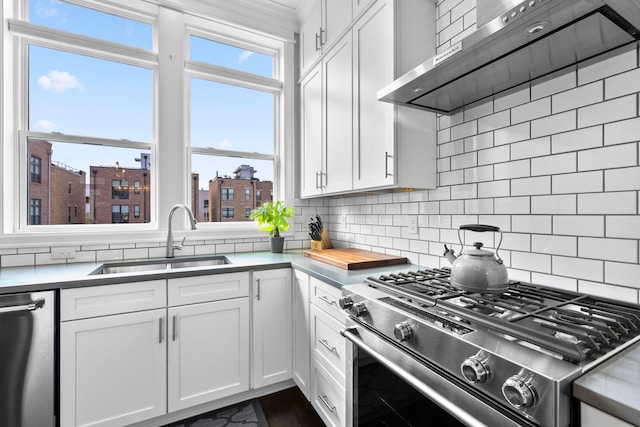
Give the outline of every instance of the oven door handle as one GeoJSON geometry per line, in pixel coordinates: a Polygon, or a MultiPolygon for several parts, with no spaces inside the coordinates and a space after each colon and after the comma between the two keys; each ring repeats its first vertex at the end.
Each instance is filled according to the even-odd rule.
{"type": "Polygon", "coordinates": [[[487,427],[487,425],[477,419],[459,406],[454,404],[436,391],[385,357],[374,350],[355,334],[356,328],[345,328],[340,331],[341,335],[360,348],[364,350],[382,364],[430,399],[466,425],[473,427],[487,427]]]}

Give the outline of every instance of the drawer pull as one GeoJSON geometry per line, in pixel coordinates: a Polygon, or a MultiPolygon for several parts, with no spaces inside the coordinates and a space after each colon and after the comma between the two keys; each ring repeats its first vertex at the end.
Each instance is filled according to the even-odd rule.
{"type": "Polygon", "coordinates": [[[329,300],[326,296],[322,295],[324,296],[321,296],[318,298],[327,304],[330,305],[336,305],[337,307],[336,301],[329,300]]]}
{"type": "Polygon", "coordinates": [[[176,341],[177,337],[177,317],[175,314],[172,319],[172,327],[173,331],[172,338],[173,341],[176,341]]]}
{"type": "Polygon", "coordinates": [[[257,285],[257,292],[256,297],[259,302],[260,298],[260,278],[258,278],[256,279],[257,285]]]}
{"type": "Polygon", "coordinates": [[[159,319],[159,343],[162,343],[163,339],[163,327],[164,319],[165,318],[161,317],[159,319]]]}
{"type": "Polygon", "coordinates": [[[326,339],[318,340],[318,342],[321,344],[330,351],[336,353],[337,353],[337,351],[335,347],[331,347],[328,343],[326,339]]]}
{"type": "Polygon", "coordinates": [[[332,413],[336,411],[336,410],[335,406],[331,405],[327,398],[326,394],[318,394],[319,399],[322,401],[322,402],[332,413]]]}

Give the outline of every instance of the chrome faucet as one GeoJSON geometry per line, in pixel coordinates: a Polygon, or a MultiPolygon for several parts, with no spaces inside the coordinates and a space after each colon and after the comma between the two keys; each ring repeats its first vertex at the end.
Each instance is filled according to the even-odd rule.
{"type": "Polygon", "coordinates": [[[183,208],[188,214],[191,225],[191,230],[195,230],[197,222],[190,208],[183,204],[176,204],[171,208],[168,219],[168,230],[166,248],[166,258],[173,258],[175,249],[182,250],[186,237],[183,238],[181,243],[176,243],[173,241],[172,224],[172,218],[175,211],[180,208],[183,208]]]}

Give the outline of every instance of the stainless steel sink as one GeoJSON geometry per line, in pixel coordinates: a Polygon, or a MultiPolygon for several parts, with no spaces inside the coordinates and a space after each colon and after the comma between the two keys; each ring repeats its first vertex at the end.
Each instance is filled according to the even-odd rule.
{"type": "Polygon", "coordinates": [[[199,267],[212,267],[230,264],[230,261],[224,256],[213,256],[209,257],[187,258],[137,261],[110,263],[104,264],[89,274],[91,275],[114,274],[121,273],[130,273],[150,271],[172,270],[199,267]]]}

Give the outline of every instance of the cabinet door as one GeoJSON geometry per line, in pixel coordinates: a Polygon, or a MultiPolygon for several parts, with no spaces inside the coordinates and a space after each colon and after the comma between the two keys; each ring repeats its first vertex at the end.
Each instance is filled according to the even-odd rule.
{"type": "Polygon", "coordinates": [[[325,134],[324,141],[325,145],[326,173],[322,182],[325,192],[331,193],[351,190],[353,169],[352,158],[352,131],[353,127],[352,116],[353,111],[352,82],[352,63],[351,36],[349,33],[336,44],[323,60],[323,75],[325,94],[325,104],[323,108],[323,119],[325,134]]]}
{"type": "Polygon", "coordinates": [[[168,368],[169,411],[174,411],[210,401],[248,390],[249,386],[249,307],[248,298],[241,298],[170,308],[168,312],[169,325],[168,368]]]}
{"type": "Polygon", "coordinates": [[[307,399],[309,400],[310,346],[310,317],[309,294],[309,275],[298,270],[294,270],[293,289],[293,364],[293,378],[296,383],[307,399]]]}
{"type": "Polygon", "coordinates": [[[168,306],[184,305],[226,299],[244,297],[248,296],[249,290],[249,272],[237,272],[235,273],[228,273],[168,279],[167,286],[168,306]]]}
{"type": "Polygon", "coordinates": [[[272,384],[292,378],[292,315],[291,292],[291,268],[253,272],[253,323],[252,327],[254,352],[253,357],[253,386],[256,388],[272,384]]]}
{"type": "Polygon", "coordinates": [[[353,7],[352,0],[324,0],[324,11],[323,15],[324,19],[322,43],[323,41],[323,47],[328,47],[337,40],[344,31],[348,28],[352,21],[353,13],[353,7]]]}
{"type": "Polygon", "coordinates": [[[394,63],[393,2],[377,2],[353,27],[355,82],[355,96],[353,122],[360,124],[354,130],[354,188],[359,189],[387,186],[395,184],[395,165],[397,161],[395,152],[394,105],[377,100],[377,91],[394,80],[394,63]]]}
{"type": "Polygon", "coordinates": [[[321,194],[322,190],[320,182],[323,169],[323,141],[322,108],[323,103],[322,90],[321,65],[311,71],[301,83],[301,139],[301,186],[300,191],[302,197],[321,194]]]}
{"type": "Polygon", "coordinates": [[[121,426],[166,414],[166,310],[156,310],[64,322],[60,325],[60,423],[62,427],[87,425],[98,426],[121,426]]]}
{"type": "Polygon", "coordinates": [[[301,75],[320,57],[321,51],[321,42],[322,14],[322,0],[310,0],[302,6],[305,10],[304,14],[301,18],[299,47],[301,75]]]}

